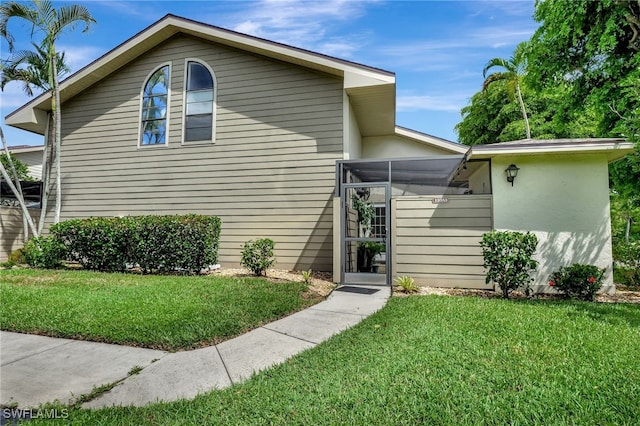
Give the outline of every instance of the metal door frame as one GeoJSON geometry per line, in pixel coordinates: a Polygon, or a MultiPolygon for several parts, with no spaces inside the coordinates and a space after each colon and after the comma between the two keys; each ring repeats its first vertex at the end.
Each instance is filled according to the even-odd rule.
{"type": "MultiPolygon", "coordinates": [[[[349,183],[342,183],[340,187],[340,253],[340,279],[341,283],[345,284],[346,268],[346,241],[357,241],[364,240],[364,238],[354,237],[347,237],[346,232],[346,220],[345,216],[346,210],[346,197],[347,189],[363,187],[371,187],[384,188],[385,192],[385,227],[386,231],[384,240],[386,248],[385,252],[386,272],[386,276],[384,285],[390,285],[392,273],[391,268],[391,228],[390,224],[391,210],[391,186],[389,181],[385,182],[371,182],[349,183]]],[[[349,274],[358,274],[358,272],[352,273],[349,274]]]]}

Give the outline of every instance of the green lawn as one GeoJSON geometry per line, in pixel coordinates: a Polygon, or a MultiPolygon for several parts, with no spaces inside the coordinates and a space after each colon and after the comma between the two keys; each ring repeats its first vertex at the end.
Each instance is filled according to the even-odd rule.
{"type": "Polygon", "coordinates": [[[236,278],[201,276],[147,276],[131,274],[112,274],[78,271],[2,270],[0,274],[0,328],[4,330],[115,343],[169,350],[192,348],[219,342],[315,303],[321,298],[303,294],[307,286],[297,282],[273,283],[261,278],[236,278]]]}
{"type": "Polygon", "coordinates": [[[408,424],[441,424],[454,425],[503,424],[578,425],[636,424],[640,416],[640,306],[627,304],[610,305],[581,302],[553,301],[513,301],[461,297],[428,296],[391,299],[386,307],[353,328],[279,366],[258,375],[244,384],[202,395],[194,400],[152,405],[144,408],[115,408],[93,411],[72,409],[64,423],[112,425],[179,424],[408,424]]]}

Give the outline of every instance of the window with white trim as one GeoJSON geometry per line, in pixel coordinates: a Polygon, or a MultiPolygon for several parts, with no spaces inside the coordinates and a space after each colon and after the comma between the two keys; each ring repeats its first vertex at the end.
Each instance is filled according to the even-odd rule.
{"type": "Polygon", "coordinates": [[[141,134],[140,145],[162,145],[166,144],[167,116],[168,106],[170,66],[165,65],[155,71],[146,82],[142,93],[141,124],[141,134]]]}
{"type": "Polygon", "coordinates": [[[187,72],[185,92],[184,142],[211,142],[213,138],[214,113],[215,109],[215,89],[214,78],[211,71],[203,64],[196,61],[187,61],[187,72]]]}

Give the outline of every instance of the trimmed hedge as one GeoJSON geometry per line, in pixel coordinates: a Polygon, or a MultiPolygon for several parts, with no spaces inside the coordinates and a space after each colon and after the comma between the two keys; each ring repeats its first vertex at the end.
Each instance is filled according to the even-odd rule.
{"type": "Polygon", "coordinates": [[[116,217],[101,218],[97,217],[68,220],[52,226],[51,233],[67,248],[68,260],[79,262],[85,269],[114,272],[123,271],[132,265],[138,265],[144,273],[178,271],[197,272],[217,262],[221,222],[219,218],[192,214],[192,215],[116,217]]]}

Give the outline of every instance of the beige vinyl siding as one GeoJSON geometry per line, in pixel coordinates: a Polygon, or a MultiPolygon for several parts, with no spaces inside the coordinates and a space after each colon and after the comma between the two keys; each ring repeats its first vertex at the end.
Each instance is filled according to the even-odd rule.
{"type": "Polygon", "coordinates": [[[195,213],[220,216],[222,220],[220,262],[224,268],[238,266],[242,242],[268,236],[276,242],[277,267],[329,271],[332,265],[332,200],[335,182],[335,161],[342,158],[342,119],[343,80],[295,66],[185,36],[176,36],[101,81],[63,105],[63,219],[92,216],[195,213]],[[216,100],[215,143],[182,145],[183,94],[186,57],[203,61],[214,71],[217,84],[216,100]],[[159,65],[169,62],[171,67],[167,146],[138,147],[140,91],[149,73],[159,65]]]}
{"type": "Polygon", "coordinates": [[[492,230],[492,205],[491,196],[479,195],[466,195],[462,196],[447,196],[448,203],[434,204],[431,199],[442,197],[419,196],[400,197],[392,199],[392,268],[396,277],[406,275],[413,277],[419,285],[447,287],[482,288],[492,288],[485,284],[485,276],[482,253],[479,243],[484,233],[492,230]]]}
{"type": "Polygon", "coordinates": [[[13,152],[17,158],[28,166],[29,174],[31,177],[37,180],[42,180],[42,159],[43,155],[42,150],[35,150],[37,151],[19,152],[13,152]]]}
{"type": "MultiPolygon", "coordinates": [[[[6,261],[11,252],[24,246],[24,229],[21,209],[16,207],[0,207],[0,261],[6,261]]],[[[33,220],[37,223],[40,215],[40,209],[28,209],[33,220]]]]}

